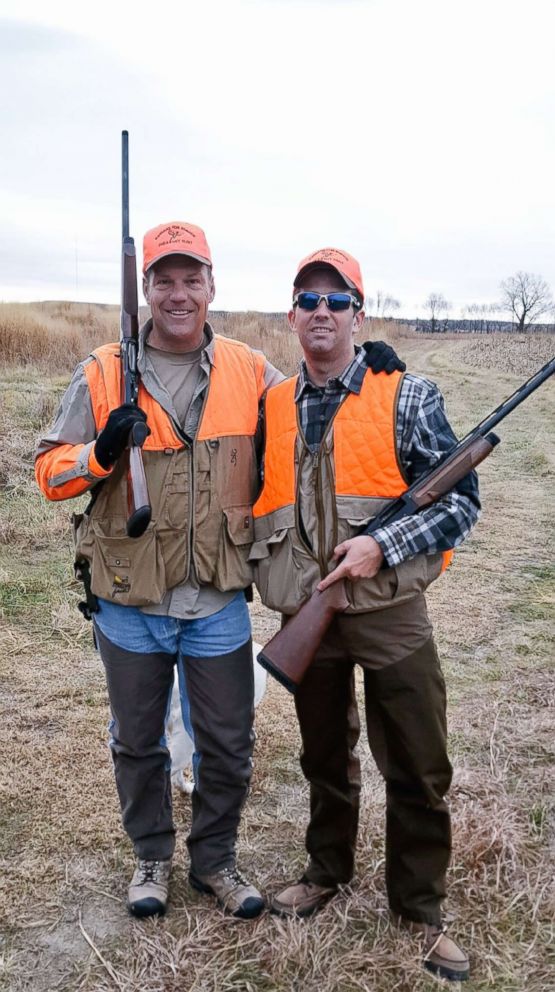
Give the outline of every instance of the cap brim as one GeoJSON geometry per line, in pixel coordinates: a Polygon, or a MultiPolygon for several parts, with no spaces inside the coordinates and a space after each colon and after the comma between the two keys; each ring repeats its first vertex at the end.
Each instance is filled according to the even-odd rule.
{"type": "Polygon", "coordinates": [[[158,256],[149,263],[147,267],[145,267],[143,271],[145,275],[158,261],[173,255],[179,255],[191,258],[212,268],[212,264],[210,260],[192,252],[188,252],[172,250],[164,253],[158,256]]]}

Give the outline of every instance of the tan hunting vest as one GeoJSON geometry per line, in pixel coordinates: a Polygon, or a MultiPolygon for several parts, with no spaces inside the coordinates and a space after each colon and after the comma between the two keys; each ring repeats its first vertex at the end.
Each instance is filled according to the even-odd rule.
{"type": "MultiPolygon", "coordinates": [[[[213,364],[196,438],[190,445],[178,433],[169,416],[140,384],[138,404],[145,411],[151,432],[144,444],[143,457],[153,518],[143,537],[128,539],[125,528],[128,515],[125,458],[102,485],[91,512],[76,521],[76,551],[90,561],[92,592],[123,605],[141,606],[161,602],[167,590],[187,580],[193,562],[198,581],[224,591],[245,588],[252,580],[252,569],[247,560],[253,536],[252,504],[257,490],[254,438],[258,420],[258,406],[264,387],[259,363],[265,361],[241,343],[216,336],[213,364]]],[[[85,368],[97,429],[104,427],[110,411],[121,403],[121,363],[117,343],[100,347],[85,368]]]]}

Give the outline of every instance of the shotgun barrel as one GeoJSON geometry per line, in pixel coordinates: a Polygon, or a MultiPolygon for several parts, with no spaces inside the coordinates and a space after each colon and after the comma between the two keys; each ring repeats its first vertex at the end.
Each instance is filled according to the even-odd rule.
{"type": "MultiPolygon", "coordinates": [[[[120,346],[122,366],[122,403],[138,404],[139,380],[137,361],[139,331],[136,256],[134,240],[129,234],[129,136],[127,131],[122,131],[122,252],[120,346]]],[[[128,444],[127,488],[128,492],[128,517],[126,527],[128,537],[137,538],[144,533],[151,519],[151,510],[141,449],[148,434],[147,424],[136,423],[130,434],[128,444]]]]}

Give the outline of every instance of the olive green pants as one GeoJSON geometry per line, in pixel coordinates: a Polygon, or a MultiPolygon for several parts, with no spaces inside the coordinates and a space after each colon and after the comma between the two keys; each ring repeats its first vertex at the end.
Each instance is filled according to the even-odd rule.
{"type": "MultiPolygon", "coordinates": [[[[416,650],[410,636],[411,652],[400,660],[390,661],[400,653],[398,639],[391,651],[380,649],[380,639],[396,638],[396,614],[401,608],[372,613],[336,617],[295,697],[302,738],[301,767],[310,785],[310,819],[305,841],[310,860],[306,875],[311,881],[325,886],[349,882],[353,874],[359,810],[360,764],[355,749],[361,731],[354,689],[354,664],[363,666],[366,721],[370,749],[386,784],[386,885],[391,910],[413,921],[439,923],[441,901],[445,896],[445,877],[451,850],[450,814],[444,798],[450,785],[452,770],[446,751],[445,685],[422,597],[411,607],[424,612],[415,618],[420,631],[415,640],[426,638],[416,650]]],[[[401,630],[410,613],[405,606],[399,616],[401,630]]]]}

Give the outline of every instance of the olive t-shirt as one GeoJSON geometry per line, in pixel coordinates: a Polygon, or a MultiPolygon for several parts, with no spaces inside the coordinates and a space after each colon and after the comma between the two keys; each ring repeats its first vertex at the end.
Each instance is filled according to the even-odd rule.
{"type": "Polygon", "coordinates": [[[146,345],[146,355],[158,378],[165,388],[170,398],[177,421],[184,430],[188,411],[196,391],[201,383],[205,384],[206,377],[201,367],[201,359],[204,345],[194,351],[185,353],[170,353],[146,345]]]}

